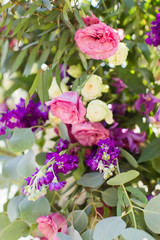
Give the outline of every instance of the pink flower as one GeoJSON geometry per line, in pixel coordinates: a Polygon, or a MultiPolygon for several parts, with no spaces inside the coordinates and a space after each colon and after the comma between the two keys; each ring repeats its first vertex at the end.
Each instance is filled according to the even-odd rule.
{"type": "Polygon", "coordinates": [[[119,36],[116,30],[108,26],[104,23],[100,22],[101,23],[91,25],[82,29],[80,29],[76,32],[75,36],[75,40],[78,46],[82,52],[86,54],[90,57],[94,59],[106,59],[113,55],[117,50],[119,41],[119,36]]]}
{"type": "Polygon", "coordinates": [[[53,213],[53,214],[46,216],[42,216],[37,219],[38,227],[39,231],[46,237],[41,239],[54,240],[59,240],[56,236],[57,232],[62,232],[66,234],[67,232],[67,222],[65,218],[61,215],[58,213],[53,213]]]}
{"type": "Polygon", "coordinates": [[[91,14],[92,16],[93,17],[87,16],[84,18],[82,17],[83,20],[86,25],[86,26],[90,26],[91,25],[100,23],[100,21],[93,13],[91,14]]]}
{"type": "Polygon", "coordinates": [[[92,122],[94,123],[88,122],[83,122],[85,123],[80,123],[73,126],[72,125],[72,130],[71,130],[73,135],[80,144],[84,146],[91,146],[97,143],[99,139],[107,139],[105,138],[109,137],[109,132],[108,130],[104,128],[102,124],[98,122],[92,122]]]}
{"type": "Polygon", "coordinates": [[[84,121],[84,117],[86,113],[86,110],[77,92],[73,92],[69,91],[70,92],[66,92],[56,98],[52,98],[54,99],[50,101],[45,104],[51,107],[51,113],[55,116],[59,117],[64,123],[69,124],[76,124],[84,121]]]}
{"type": "Polygon", "coordinates": [[[118,28],[120,29],[117,29],[118,35],[119,33],[120,41],[122,41],[123,40],[125,36],[124,31],[122,28],[118,28]]]}

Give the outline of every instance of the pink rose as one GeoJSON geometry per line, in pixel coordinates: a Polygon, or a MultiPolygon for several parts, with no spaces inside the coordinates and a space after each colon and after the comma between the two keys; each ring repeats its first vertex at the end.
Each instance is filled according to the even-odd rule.
{"type": "Polygon", "coordinates": [[[109,137],[109,132],[108,130],[104,128],[102,124],[98,122],[92,122],[94,123],[88,122],[83,122],[85,123],[80,123],[73,126],[72,127],[72,133],[73,135],[80,144],[84,146],[91,146],[97,143],[99,139],[107,139],[105,138],[109,137]]]}
{"type": "Polygon", "coordinates": [[[69,124],[76,124],[80,122],[84,121],[84,117],[86,113],[86,110],[77,92],[73,92],[69,91],[70,92],[66,92],[56,98],[52,98],[54,99],[46,103],[47,105],[51,107],[51,113],[55,116],[59,117],[64,123],[69,124]]]}
{"type": "Polygon", "coordinates": [[[117,29],[118,35],[119,33],[120,41],[122,41],[123,40],[125,36],[124,31],[122,28],[118,28],[120,29],[117,29]]]}
{"type": "Polygon", "coordinates": [[[91,25],[100,23],[100,21],[93,13],[91,14],[92,16],[93,17],[87,16],[84,18],[82,17],[83,20],[86,25],[86,26],[90,26],[91,25]]]}
{"type": "Polygon", "coordinates": [[[75,40],[78,46],[82,52],[86,54],[90,57],[94,59],[106,59],[113,55],[117,50],[118,48],[118,44],[120,39],[117,31],[114,29],[108,26],[104,23],[100,22],[101,23],[91,25],[83,29],[79,29],[76,33],[75,36],[75,40]]]}
{"type": "Polygon", "coordinates": [[[62,232],[66,234],[67,232],[67,222],[65,218],[61,215],[58,213],[53,213],[53,214],[46,216],[42,216],[37,219],[38,227],[39,230],[44,236],[47,240],[59,240],[56,236],[57,232],[62,232]]]}

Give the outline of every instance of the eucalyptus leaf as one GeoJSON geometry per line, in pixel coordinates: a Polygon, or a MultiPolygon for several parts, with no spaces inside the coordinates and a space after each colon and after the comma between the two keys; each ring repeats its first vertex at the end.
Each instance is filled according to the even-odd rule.
{"type": "Polygon", "coordinates": [[[11,158],[6,161],[5,162],[3,165],[2,169],[2,173],[5,178],[8,178],[12,180],[19,180],[20,178],[19,173],[18,175],[17,169],[16,169],[19,162],[22,156],[16,156],[18,157],[11,158]]]}
{"type": "Polygon", "coordinates": [[[10,221],[13,222],[16,218],[20,218],[20,212],[18,206],[20,202],[24,199],[24,195],[21,195],[17,196],[11,199],[9,202],[7,206],[7,210],[8,216],[10,221]]]}
{"type": "Polygon", "coordinates": [[[7,40],[6,39],[3,45],[3,49],[1,59],[1,68],[5,62],[7,55],[8,51],[9,41],[7,40]]]}
{"type": "Polygon", "coordinates": [[[110,185],[121,185],[126,183],[136,178],[139,174],[139,172],[135,170],[129,170],[131,171],[121,173],[112,178],[107,181],[107,184],[110,185]]]}
{"type": "Polygon", "coordinates": [[[90,187],[95,188],[101,186],[104,182],[104,180],[102,174],[98,172],[91,172],[93,173],[88,173],[84,174],[80,180],[78,180],[77,184],[81,185],[85,187],[90,187]]]}
{"type": "Polygon", "coordinates": [[[81,232],[85,230],[88,224],[88,218],[86,214],[83,210],[76,210],[68,216],[72,219],[73,219],[73,225],[75,229],[79,232],[81,232]]]}
{"type": "Polygon", "coordinates": [[[129,153],[125,150],[121,148],[119,148],[121,152],[121,155],[135,168],[139,167],[138,166],[136,159],[129,153]]]}
{"type": "Polygon", "coordinates": [[[151,235],[144,231],[139,229],[131,228],[126,228],[122,233],[122,237],[123,235],[124,239],[129,240],[136,240],[134,239],[139,240],[144,240],[142,239],[146,240],[144,239],[149,240],[155,240],[151,235]]]}
{"type": "Polygon", "coordinates": [[[42,0],[44,5],[45,5],[47,9],[51,11],[52,10],[52,6],[50,2],[50,0],[42,0]]]}
{"type": "Polygon", "coordinates": [[[6,213],[0,213],[0,236],[2,231],[2,230],[6,228],[10,223],[9,219],[6,213]]]}
{"type": "Polygon", "coordinates": [[[82,236],[82,240],[93,240],[93,231],[94,230],[90,229],[84,232],[83,233],[81,236],[82,236]]]}
{"type": "Polygon", "coordinates": [[[106,205],[107,204],[108,206],[115,207],[117,205],[118,199],[118,190],[115,188],[107,188],[106,190],[102,192],[102,198],[106,205]]]}
{"type": "Polygon", "coordinates": [[[59,240],[72,240],[74,239],[69,236],[61,232],[59,232],[56,234],[56,238],[57,236],[59,240]]]}

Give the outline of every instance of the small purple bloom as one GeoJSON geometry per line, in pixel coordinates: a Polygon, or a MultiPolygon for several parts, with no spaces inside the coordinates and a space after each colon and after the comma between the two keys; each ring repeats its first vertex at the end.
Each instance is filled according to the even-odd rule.
{"type": "Polygon", "coordinates": [[[137,99],[136,103],[135,101],[135,106],[136,110],[140,112],[142,114],[147,115],[153,110],[156,103],[160,102],[160,99],[157,98],[150,93],[146,93],[148,94],[139,94],[139,99],[137,99]]]}
{"type": "Polygon", "coordinates": [[[160,104],[157,111],[157,112],[154,117],[156,118],[154,119],[158,122],[160,122],[160,104]]]}
{"type": "Polygon", "coordinates": [[[63,182],[59,182],[51,183],[49,185],[49,191],[55,190],[56,191],[57,191],[64,187],[66,183],[65,181],[61,181],[63,182]]]}
{"type": "Polygon", "coordinates": [[[152,24],[151,31],[145,34],[149,37],[145,40],[147,44],[152,45],[156,47],[159,45],[160,45],[160,9],[159,12],[156,17],[156,21],[152,21],[151,24],[152,24]]]}
{"type": "Polygon", "coordinates": [[[123,90],[127,88],[127,85],[119,78],[112,78],[115,82],[116,83],[111,83],[111,85],[117,88],[116,90],[116,94],[118,94],[123,91],[123,90]]]}
{"type": "Polygon", "coordinates": [[[0,129],[0,136],[3,135],[5,135],[6,131],[6,128],[3,126],[1,126],[0,129]]]}
{"type": "Polygon", "coordinates": [[[63,150],[67,149],[69,145],[69,141],[67,140],[59,139],[59,143],[58,141],[57,146],[55,146],[55,150],[56,148],[58,153],[59,153],[63,150]]]}
{"type": "Polygon", "coordinates": [[[61,79],[62,79],[69,76],[69,75],[66,70],[69,69],[69,66],[65,64],[60,64],[60,69],[61,79]]]}
{"type": "Polygon", "coordinates": [[[110,110],[112,111],[114,115],[123,116],[125,115],[127,108],[127,104],[123,103],[122,104],[118,103],[113,103],[108,105],[112,105],[111,106],[110,110]]]}

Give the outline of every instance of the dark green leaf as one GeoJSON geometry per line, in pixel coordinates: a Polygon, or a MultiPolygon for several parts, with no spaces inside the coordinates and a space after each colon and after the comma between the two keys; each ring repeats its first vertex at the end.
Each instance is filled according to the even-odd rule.
{"type": "Polygon", "coordinates": [[[31,54],[30,54],[26,64],[25,67],[23,74],[27,76],[29,75],[31,70],[36,58],[37,50],[38,52],[38,47],[37,46],[32,49],[31,54]]]}
{"type": "Polygon", "coordinates": [[[26,49],[21,52],[20,53],[16,59],[15,58],[15,62],[14,62],[10,71],[10,75],[14,73],[14,71],[15,73],[18,68],[19,68],[23,61],[26,55],[27,51],[27,49],[26,49]]]}
{"type": "Polygon", "coordinates": [[[137,43],[138,46],[144,56],[149,63],[150,60],[150,54],[147,44],[143,43],[137,43]]]}
{"type": "Polygon", "coordinates": [[[146,68],[141,68],[139,69],[143,76],[151,86],[151,83],[154,83],[155,81],[153,74],[154,73],[150,72],[152,71],[146,68]]]}

